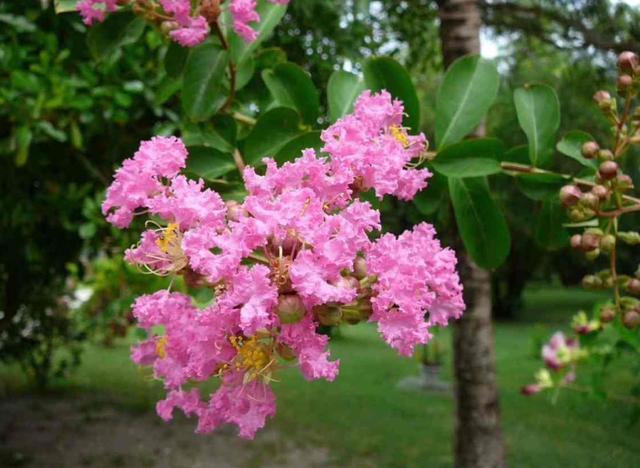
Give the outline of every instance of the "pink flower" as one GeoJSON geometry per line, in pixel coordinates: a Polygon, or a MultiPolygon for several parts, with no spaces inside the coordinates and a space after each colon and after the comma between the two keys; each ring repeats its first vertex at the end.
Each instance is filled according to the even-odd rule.
{"type": "Polygon", "coordinates": [[[196,16],[198,17],[190,18],[183,22],[179,22],[180,27],[170,32],[170,37],[179,44],[184,47],[193,47],[203,42],[208,36],[210,32],[210,27],[206,19],[202,16],[196,16]]]}
{"type": "MultiPolygon", "coordinates": [[[[260,21],[260,15],[256,12],[257,0],[232,0],[229,9],[233,19],[233,26],[235,31],[244,41],[249,43],[254,42],[258,36],[258,32],[251,28],[250,23],[256,23],[260,21]]],[[[268,0],[272,3],[282,5],[287,5],[290,0],[268,0]]]]}
{"type": "Polygon", "coordinates": [[[548,343],[543,346],[542,351],[542,357],[546,365],[551,369],[556,371],[561,369],[574,361],[579,350],[579,345],[577,341],[570,339],[566,339],[565,335],[561,332],[556,332],[551,338],[548,343]]]}
{"type": "Polygon", "coordinates": [[[116,10],[117,6],[117,0],[83,0],[78,2],[76,8],[82,17],[85,24],[89,26],[93,25],[96,22],[103,22],[107,13],[110,13],[116,10]]]}

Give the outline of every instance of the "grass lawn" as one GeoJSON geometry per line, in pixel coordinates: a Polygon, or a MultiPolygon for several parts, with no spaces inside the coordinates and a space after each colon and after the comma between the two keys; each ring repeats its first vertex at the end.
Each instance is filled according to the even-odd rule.
{"type": "MultiPolygon", "coordinates": [[[[304,381],[295,369],[286,369],[274,387],[278,396],[278,414],[270,423],[283,436],[303,445],[327,447],[335,465],[374,466],[452,466],[453,403],[452,396],[399,390],[396,383],[404,377],[418,372],[416,361],[400,358],[380,340],[373,326],[345,327],[331,345],[333,356],[341,359],[341,373],[334,383],[304,381]]],[[[574,291],[544,289],[527,291],[524,322],[496,325],[496,344],[504,430],[510,466],[525,467],[631,467],[640,464],[640,424],[628,426],[629,408],[614,402],[602,402],[565,390],[553,406],[545,396],[524,397],[519,394],[519,388],[530,381],[540,362],[533,357],[532,337],[537,333],[548,335],[578,307],[589,304],[593,296],[574,291]],[[543,310],[542,323],[536,324],[535,310],[543,310]]],[[[138,370],[128,359],[128,348],[124,344],[111,349],[90,346],[81,368],[69,382],[57,385],[56,389],[65,393],[92,392],[109,395],[128,409],[149,411],[161,393],[159,386],[138,370]]],[[[23,391],[23,383],[12,370],[0,369],[0,376],[8,393],[23,391]]],[[[626,381],[619,368],[614,380],[623,387],[626,381]]],[[[449,380],[451,353],[447,353],[445,376],[449,380]]],[[[448,332],[441,335],[443,343],[450,343],[448,332]]]]}

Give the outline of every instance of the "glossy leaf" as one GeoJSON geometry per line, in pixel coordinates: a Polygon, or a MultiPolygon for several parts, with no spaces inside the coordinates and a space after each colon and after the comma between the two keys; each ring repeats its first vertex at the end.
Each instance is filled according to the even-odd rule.
{"type": "Polygon", "coordinates": [[[589,133],[578,130],[575,130],[568,133],[557,143],[556,148],[559,152],[575,160],[584,166],[593,169],[597,168],[597,163],[593,160],[586,159],[582,155],[582,148],[583,144],[589,141],[593,141],[594,139],[589,133]]]}
{"type": "Polygon", "coordinates": [[[273,69],[263,70],[262,77],[267,87],[271,93],[277,105],[285,107],[289,107],[299,112],[304,122],[312,126],[315,123],[319,114],[319,94],[308,74],[299,66],[289,62],[279,64],[273,69]]]}
{"type": "Polygon", "coordinates": [[[210,181],[219,179],[222,176],[236,169],[236,166],[232,154],[223,152],[211,147],[199,146],[193,146],[188,148],[189,154],[186,171],[190,175],[210,181]]]}
{"type": "Polygon", "coordinates": [[[499,76],[496,68],[493,63],[478,56],[465,56],[455,61],[447,71],[437,95],[436,104],[436,116],[435,135],[437,147],[441,150],[448,145],[459,142],[479,125],[496,98],[499,86],[499,76]]]}
{"type": "Polygon", "coordinates": [[[420,130],[420,105],[414,85],[408,72],[402,65],[393,59],[386,57],[378,57],[367,60],[364,64],[364,76],[366,87],[374,91],[387,90],[393,97],[402,101],[404,106],[404,111],[406,115],[403,121],[403,125],[409,128],[415,133],[420,130]]]}
{"type": "Polygon", "coordinates": [[[518,121],[521,127],[527,136],[529,147],[529,158],[532,165],[539,167],[546,165],[552,157],[554,149],[555,136],[560,124],[560,115],[559,102],[555,90],[547,85],[536,84],[517,89],[514,93],[514,98],[518,121]]]}
{"type": "Polygon", "coordinates": [[[510,235],[504,215],[491,196],[486,178],[449,178],[449,190],[460,235],[467,251],[475,262],[480,266],[486,268],[494,268],[500,265],[508,256],[510,249],[510,235]]]}
{"type": "Polygon", "coordinates": [[[467,140],[448,146],[439,153],[432,163],[435,170],[449,177],[457,177],[461,178],[470,177],[477,177],[495,174],[501,172],[500,160],[504,151],[504,145],[500,140],[493,138],[484,138],[480,139],[467,140]]]}
{"type": "Polygon", "coordinates": [[[329,114],[329,119],[332,123],[344,116],[352,112],[356,99],[365,90],[365,84],[358,76],[348,72],[340,70],[333,73],[329,80],[327,88],[327,95],[329,114]]]}
{"type": "Polygon", "coordinates": [[[569,234],[563,226],[565,219],[565,215],[557,194],[547,198],[543,202],[542,207],[535,218],[534,238],[540,246],[550,249],[558,249],[566,245],[569,240],[569,234]]]}
{"type": "Polygon", "coordinates": [[[301,126],[299,114],[294,110],[284,107],[279,107],[270,110],[261,115],[252,131],[247,138],[244,145],[244,158],[246,163],[254,165],[259,163],[263,157],[275,157],[282,148],[303,132],[301,126]]]}
{"type": "Polygon", "coordinates": [[[257,11],[260,16],[260,22],[251,26],[257,31],[258,35],[257,39],[251,43],[247,43],[235,33],[230,34],[229,39],[231,54],[231,60],[235,63],[242,63],[245,59],[251,55],[254,50],[270,35],[281,20],[286,12],[288,6],[275,4],[267,0],[258,0],[257,11]]]}
{"type": "Polygon", "coordinates": [[[104,22],[95,25],[90,28],[87,38],[89,49],[93,56],[97,59],[103,59],[109,56],[123,46],[137,41],[143,33],[146,24],[144,19],[129,12],[117,12],[108,15],[104,22]]]}
{"type": "Polygon", "coordinates": [[[205,43],[198,46],[191,51],[186,63],[184,72],[182,97],[184,110],[190,118],[197,121],[204,120],[214,114],[223,104],[226,99],[226,93],[223,94],[222,81],[228,62],[228,53],[215,44],[211,43],[205,43]]]}

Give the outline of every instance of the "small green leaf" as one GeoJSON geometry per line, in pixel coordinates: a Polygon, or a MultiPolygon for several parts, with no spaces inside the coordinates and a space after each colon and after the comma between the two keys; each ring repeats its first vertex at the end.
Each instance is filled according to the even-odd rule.
{"type": "Polygon", "coordinates": [[[575,160],[584,166],[593,169],[597,168],[597,163],[593,160],[588,160],[582,156],[582,148],[583,144],[589,141],[593,141],[594,139],[589,133],[578,130],[575,130],[568,133],[557,143],[556,148],[559,152],[575,160]]]}
{"type": "Polygon", "coordinates": [[[206,119],[218,111],[226,99],[225,95],[222,91],[222,81],[228,62],[228,56],[227,52],[215,44],[207,42],[198,46],[191,51],[187,60],[184,73],[182,98],[184,110],[191,119],[198,121],[206,119]]]}
{"type": "Polygon", "coordinates": [[[332,123],[344,116],[352,112],[357,97],[364,91],[365,87],[364,83],[358,76],[342,70],[333,72],[329,80],[327,88],[327,94],[329,113],[329,119],[332,123]]]}
{"type": "Polygon", "coordinates": [[[187,173],[204,179],[208,181],[216,180],[237,168],[233,158],[232,154],[222,152],[210,147],[200,146],[188,147],[189,154],[186,171],[187,173]]]}
{"type": "Polygon", "coordinates": [[[534,236],[535,241],[541,246],[546,248],[555,250],[564,247],[569,242],[569,234],[563,226],[563,222],[565,222],[565,215],[557,194],[546,198],[543,202],[542,207],[535,219],[534,236]]]}
{"type": "Polygon", "coordinates": [[[267,87],[271,93],[277,105],[291,108],[299,112],[304,122],[310,125],[315,124],[319,114],[319,94],[308,74],[299,66],[289,62],[279,64],[273,69],[267,69],[262,72],[262,77],[267,87]]]}
{"type": "Polygon", "coordinates": [[[23,166],[27,162],[29,155],[30,146],[32,141],[32,133],[31,128],[24,126],[18,128],[15,132],[15,141],[17,150],[15,160],[15,164],[18,166],[23,166]]]}
{"type": "Polygon", "coordinates": [[[373,91],[387,90],[393,97],[402,101],[404,106],[404,111],[406,115],[403,121],[403,125],[411,129],[414,133],[420,131],[420,105],[415,88],[412,82],[411,77],[407,70],[399,63],[392,58],[384,57],[378,57],[367,60],[364,64],[363,69],[366,86],[373,91]]]}
{"type": "Polygon", "coordinates": [[[510,235],[506,221],[503,214],[491,196],[486,178],[449,178],[449,189],[459,233],[468,252],[474,261],[480,266],[486,268],[494,268],[500,265],[508,256],[510,249],[510,235]]]}
{"type": "Polygon", "coordinates": [[[248,164],[257,165],[263,157],[275,157],[281,149],[291,141],[302,133],[300,118],[299,114],[294,110],[284,107],[277,107],[266,112],[260,116],[255,126],[245,141],[244,150],[244,156],[245,160],[248,164]]]}
{"type": "Polygon", "coordinates": [[[235,63],[241,63],[252,54],[255,49],[269,36],[284,16],[287,9],[287,5],[281,5],[273,3],[267,0],[258,0],[258,4],[256,10],[260,17],[260,21],[254,28],[258,34],[257,39],[251,43],[247,43],[235,33],[229,35],[229,39],[231,55],[231,60],[235,63]]]}
{"type": "Polygon", "coordinates": [[[559,102],[555,90],[547,85],[535,84],[526,87],[517,89],[514,93],[514,98],[518,121],[521,127],[527,136],[529,147],[529,158],[532,165],[538,167],[546,165],[552,157],[554,148],[555,136],[560,124],[560,113],[559,102]]]}
{"type": "Polygon", "coordinates": [[[499,139],[492,138],[477,139],[467,140],[448,146],[437,155],[432,164],[435,170],[449,177],[457,177],[461,178],[470,177],[477,177],[495,174],[501,172],[501,167],[499,162],[504,152],[504,145],[499,139]]]}
{"type": "Polygon", "coordinates": [[[137,41],[143,33],[146,24],[144,19],[129,12],[118,12],[108,15],[104,22],[94,25],[89,31],[87,40],[89,48],[92,54],[96,59],[101,60],[106,58],[123,46],[137,41]]]}
{"type": "Polygon", "coordinates": [[[301,156],[303,150],[308,149],[312,149],[319,151],[323,144],[320,137],[321,133],[320,131],[312,131],[300,135],[294,138],[287,143],[279,150],[274,159],[280,164],[283,164],[284,162],[291,161],[301,156]]]}
{"type": "Polygon", "coordinates": [[[476,56],[465,56],[455,61],[448,69],[438,92],[436,102],[436,115],[435,136],[438,149],[442,149],[448,145],[458,142],[471,132],[479,125],[496,98],[499,86],[499,76],[495,65],[491,62],[476,56]]]}

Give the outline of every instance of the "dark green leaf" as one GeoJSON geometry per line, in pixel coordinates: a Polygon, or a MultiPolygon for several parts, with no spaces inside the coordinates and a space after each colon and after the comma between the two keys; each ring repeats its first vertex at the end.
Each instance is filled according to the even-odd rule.
{"type": "Polygon", "coordinates": [[[440,150],[448,145],[458,142],[475,129],[481,122],[497,95],[499,84],[499,76],[495,65],[491,62],[476,56],[466,56],[455,61],[447,71],[437,95],[436,106],[436,119],[435,134],[437,146],[440,150]]]}
{"type": "Polygon", "coordinates": [[[247,58],[237,66],[236,85],[236,90],[240,90],[249,83],[255,71],[255,61],[252,56],[247,58]]]}
{"type": "Polygon", "coordinates": [[[480,266],[486,268],[494,268],[500,265],[508,256],[510,249],[510,235],[506,221],[503,214],[491,196],[486,178],[449,178],[449,189],[459,232],[467,251],[475,262],[480,266]]]}
{"type": "Polygon", "coordinates": [[[436,212],[441,206],[445,199],[447,184],[447,178],[436,172],[428,181],[428,187],[417,194],[413,201],[414,204],[421,214],[428,216],[436,212]]]}
{"type": "Polygon", "coordinates": [[[187,162],[186,172],[197,177],[210,181],[215,180],[237,168],[236,167],[232,154],[222,152],[210,147],[199,146],[189,147],[189,156],[187,162]]]}
{"type": "Polygon", "coordinates": [[[493,138],[484,138],[480,139],[466,140],[448,146],[437,155],[433,162],[434,169],[448,177],[457,177],[461,178],[470,177],[477,177],[489,175],[501,172],[500,160],[504,151],[504,145],[500,140],[493,138]]]}
{"type": "Polygon", "coordinates": [[[526,87],[517,89],[514,93],[514,98],[517,115],[520,126],[527,136],[529,147],[529,158],[532,165],[539,167],[546,165],[553,155],[555,136],[560,124],[560,115],[559,102],[555,90],[547,85],[535,84],[526,87]]]}
{"type": "Polygon", "coordinates": [[[528,149],[528,145],[520,145],[509,149],[503,155],[502,160],[506,162],[513,162],[521,164],[529,164],[528,149]]]}
{"type": "Polygon", "coordinates": [[[246,162],[253,165],[258,164],[263,157],[275,157],[284,146],[302,133],[300,118],[298,113],[291,109],[283,107],[279,107],[270,110],[261,115],[253,129],[245,141],[244,150],[244,157],[246,162]]]}
{"type": "Polygon", "coordinates": [[[104,22],[94,25],[89,31],[87,40],[89,48],[93,56],[98,59],[103,59],[109,56],[124,45],[135,42],[139,39],[142,34],[146,24],[144,19],[129,12],[117,12],[108,15],[104,22]]]}
{"type": "Polygon", "coordinates": [[[402,101],[404,105],[404,111],[406,115],[403,121],[403,125],[411,129],[414,133],[420,131],[420,105],[414,85],[408,72],[402,65],[393,59],[386,57],[379,57],[370,59],[365,62],[363,67],[366,86],[373,91],[387,90],[393,97],[402,101]]]}
{"type": "Polygon", "coordinates": [[[534,238],[540,246],[550,249],[558,249],[563,247],[568,244],[569,237],[568,233],[563,226],[565,219],[564,211],[557,195],[546,198],[543,202],[542,207],[536,217],[534,232],[534,238]]]}
{"type": "Polygon", "coordinates": [[[540,201],[559,193],[560,188],[566,183],[566,180],[561,176],[553,174],[522,174],[517,177],[517,184],[524,195],[533,200],[540,201]]]}
{"type": "Polygon", "coordinates": [[[187,124],[184,129],[182,137],[187,146],[204,146],[213,148],[225,153],[232,153],[236,144],[237,127],[235,121],[231,116],[225,115],[216,115],[208,124],[187,124]]]}
{"type": "Polygon", "coordinates": [[[189,54],[189,50],[172,41],[169,45],[164,60],[164,66],[165,70],[170,77],[176,78],[182,75],[189,54]]]}
{"type": "Polygon", "coordinates": [[[311,79],[305,71],[297,65],[287,62],[277,65],[274,69],[263,70],[262,77],[277,105],[291,108],[299,112],[304,122],[310,125],[315,124],[319,113],[319,94],[314,85],[311,79]]]}
{"type": "Polygon", "coordinates": [[[18,166],[22,166],[28,161],[30,147],[33,135],[31,129],[25,126],[23,126],[18,128],[15,132],[15,138],[16,146],[17,150],[15,160],[15,164],[18,166]]]}
{"type": "Polygon", "coordinates": [[[582,148],[583,144],[589,141],[593,141],[594,139],[589,133],[578,130],[575,130],[568,133],[557,143],[556,148],[559,152],[577,161],[584,166],[593,169],[597,168],[597,163],[593,160],[588,160],[582,156],[582,148]]]}
{"type": "Polygon", "coordinates": [[[327,95],[329,114],[329,119],[332,123],[344,116],[352,112],[355,101],[365,88],[364,82],[356,75],[345,71],[335,71],[331,76],[328,83],[327,91],[327,95]]]}
{"type": "Polygon", "coordinates": [[[307,149],[314,149],[318,152],[323,144],[320,138],[321,132],[319,131],[312,131],[300,135],[294,138],[284,145],[278,152],[275,157],[275,160],[280,164],[289,161],[291,161],[301,156],[302,150],[307,149]]]}
{"type": "Polygon", "coordinates": [[[183,107],[188,116],[197,121],[206,119],[220,109],[226,99],[221,86],[222,81],[228,61],[228,53],[213,43],[203,43],[192,50],[186,63],[183,81],[183,107]]]}

